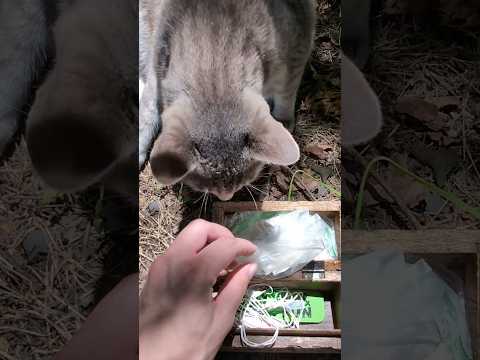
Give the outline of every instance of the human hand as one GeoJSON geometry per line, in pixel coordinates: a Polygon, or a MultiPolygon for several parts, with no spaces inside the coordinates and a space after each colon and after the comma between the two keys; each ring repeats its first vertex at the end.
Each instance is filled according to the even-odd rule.
{"type": "Polygon", "coordinates": [[[220,273],[235,266],[235,258],[239,256],[248,256],[255,252],[256,248],[250,241],[235,238],[229,230],[219,225],[197,219],[186,227],[172,244],[165,255],[158,257],[150,268],[148,278],[140,298],[139,329],[139,358],[143,360],[164,359],[172,360],[177,359],[202,360],[213,359],[225,337],[231,329],[234,321],[235,314],[250,281],[256,270],[256,264],[237,266],[228,276],[218,295],[214,299],[212,288],[220,273]]]}

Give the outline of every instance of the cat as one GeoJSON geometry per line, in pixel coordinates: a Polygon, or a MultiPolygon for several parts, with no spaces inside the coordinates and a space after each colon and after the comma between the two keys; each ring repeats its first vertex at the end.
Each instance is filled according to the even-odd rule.
{"type": "Polygon", "coordinates": [[[83,189],[100,181],[119,192],[131,195],[135,203],[138,195],[138,143],[138,0],[132,0],[65,0],[59,1],[31,0],[1,1],[0,10],[2,49],[0,60],[0,156],[18,128],[22,108],[28,100],[29,94],[38,73],[47,72],[36,93],[26,120],[26,140],[29,153],[34,169],[48,186],[62,192],[71,192],[83,189]]]}
{"type": "Polygon", "coordinates": [[[299,148],[290,132],[294,129],[296,95],[312,49],[315,23],[314,0],[140,0],[140,94],[139,166],[146,162],[151,146],[150,163],[154,175],[160,183],[167,185],[183,182],[195,190],[212,193],[222,200],[229,200],[239,189],[255,180],[265,164],[290,165],[299,161],[299,148]]]}

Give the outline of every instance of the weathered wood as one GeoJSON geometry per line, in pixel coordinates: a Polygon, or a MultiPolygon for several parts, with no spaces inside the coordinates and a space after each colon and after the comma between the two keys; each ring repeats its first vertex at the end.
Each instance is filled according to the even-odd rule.
{"type": "Polygon", "coordinates": [[[341,360],[341,355],[339,352],[333,353],[319,354],[314,352],[308,353],[296,354],[293,358],[291,353],[272,352],[268,352],[250,351],[251,352],[230,350],[231,351],[223,351],[219,352],[215,358],[215,360],[293,360],[291,359],[300,360],[341,360]]]}
{"type": "MultiPolygon", "coordinates": [[[[341,329],[333,329],[329,330],[325,329],[279,329],[279,336],[289,336],[312,337],[341,337],[341,329]]],[[[247,335],[258,336],[258,335],[265,336],[272,336],[276,330],[272,329],[255,328],[246,330],[247,335]]],[[[238,328],[235,332],[236,335],[240,334],[240,330],[238,328]]]]}
{"type": "Polygon", "coordinates": [[[340,212],[341,208],[341,201],[265,201],[256,203],[252,202],[217,202],[214,204],[214,208],[221,209],[224,213],[228,213],[244,211],[284,211],[302,209],[307,209],[313,211],[340,212]]]}
{"type": "Polygon", "coordinates": [[[249,351],[240,351],[230,350],[228,351],[220,351],[215,358],[215,360],[294,360],[341,360],[341,354],[338,352],[334,353],[330,353],[320,354],[313,352],[308,353],[296,354],[293,357],[291,353],[273,352],[260,352],[255,350],[249,351]]]}
{"type": "MultiPolygon", "coordinates": [[[[290,276],[285,278],[273,280],[269,280],[267,283],[274,287],[282,287],[308,289],[319,289],[323,290],[326,288],[331,288],[338,285],[341,281],[341,271],[325,271],[325,278],[316,280],[306,279],[302,279],[302,272],[300,271],[290,276]]],[[[266,282],[262,279],[254,279],[252,280],[252,284],[261,284],[266,282]]]]}
{"type": "Polygon", "coordinates": [[[448,254],[463,253],[477,253],[480,242],[480,231],[472,230],[445,230],[440,230],[409,231],[399,230],[354,231],[348,230],[343,230],[342,235],[342,247],[343,253],[364,253],[376,250],[385,249],[394,249],[405,252],[416,253],[444,253],[448,254]]]}
{"type": "Polygon", "coordinates": [[[328,271],[337,271],[341,270],[341,261],[337,260],[332,260],[334,261],[325,261],[325,270],[328,271]]]}
{"type": "MultiPolygon", "coordinates": [[[[338,337],[309,337],[287,336],[279,336],[275,344],[271,348],[265,349],[254,349],[255,351],[282,352],[317,353],[315,354],[330,353],[339,353],[341,350],[341,339],[338,337]]],[[[235,335],[226,337],[222,350],[227,351],[252,351],[252,349],[246,348],[242,343],[239,335],[235,335]]],[[[249,340],[260,343],[267,340],[272,336],[249,336],[249,340]]]]}

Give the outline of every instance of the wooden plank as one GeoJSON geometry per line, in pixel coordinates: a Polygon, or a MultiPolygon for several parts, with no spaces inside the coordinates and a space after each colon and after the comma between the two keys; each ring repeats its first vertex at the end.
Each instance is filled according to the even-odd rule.
{"type": "MultiPolygon", "coordinates": [[[[326,287],[322,284],[327,284],[331,283],[331,286],[336,286],[336,284],[341,282],[341,271],[325,271],[325,278],[316,280],[306,279],[302,279],[302,272],[300,271],[290,276],[285,278],[273,280],[268,280],[268,284],[274,287],[282,287],[304,289],[323,289],[326,287]]],[[[264,279],[254,279],[252,280],[252,284],[262,284],[266,282],[264,279]]]]}
{"type": "Polygon", "coordinates": [[[215,208],[226,213],[246,211],[286,211],[300,209],[300,208],[313,211],[336,212],[340,212],[341,208],[341,201],[265,201],[256,203],[252,202],[216,202],[214,205],[215,208]]]}
{"type": "MultiPolygon", "coordinates": [[[[279,329],[279,336],[288,336],[311,337],[341,337],[341,329],[329,329],[331,330],[323,329],[279,329]]],[[[252,328],[246,330],[248,336],[272,336],[275,331],[274,329],[252,328]]],[[[235,329],[235,334],[239,335],[241,330],[235,329]]]]}
{"type": "Polygon", "coordinates": [[[364,253],[384,249],[394,249],[405,252],[416,253],[442,253],[451,254],[460,253],[464,254],[469,253],[473,254],[477,252],[477,247],[480,242],[480,231],[474,230],[445,230],[440,230],[409,231],[401,230],[389,230],[361,231],[343,230],[342,235],[342,245],[343,253],[364,253]]]}
{"type": "MultiPolygon", "coordinates": [[[[309,337],[287,336],[279,336],[275,344],[271,348],[265,349],[253,349],[255,351],[273,352],[274,353],[280,352],[295,353],[314,353],[318,354],[327,353],[339,353],[341,349],[341,339],[337,337],[309,337]]],[[[252,351],[251,348],[246,348],[242,343],[239,335],[230,335],[225,340],[222,350],[227,351],[252,351]]],[[[260,343],[270,339],[270,336],[249,336],[249,340],[260,343]]]]}
{"type": "Polygon", "coordinates": [[[242,351],[242,352],[231,350],[233,351],[223,351],[219,352],[215,358],[215,360],[293,360],[291,359],[300,360],[341,360],[341,354],[337,352],[338,353],[332,353],[320,354],[313,352],[308,353],[296,354],[292,358],[292,354],[287,352],[277,352],[273,353],[264,351],[265,352],[260,352],[255,350],[249,351],[242,351]]]}

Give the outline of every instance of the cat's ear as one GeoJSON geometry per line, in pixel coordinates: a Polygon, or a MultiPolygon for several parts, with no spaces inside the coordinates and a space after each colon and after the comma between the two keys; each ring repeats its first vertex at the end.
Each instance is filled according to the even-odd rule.
{"type": "Polygon", "coordinates": [[[185,145],[185,138],[180,134],[172,132],[167,133],[162,133],[155,142],[150,157],[150,163],[152,171],[156,179],[163,185],[172,185],[181,181],[192,169],[189,149],[185,145]]]}
{"type": "Polygon", "coordinates": [[[50,89],[57,83],[47,82],[37,93],[37,97],[27,120],[26,135],[26,140],[29,153],[33,166],[38,174],[46,184],[59,191],[71,192],[83,189],[99,181],[124,158],[126,152],[129,148],[134,149],[132,142],[134,126],[123,126],[129,122],[122,113],[116,107],[99,103],[93,106],[73,89],[67,89],[61,94],[50,89]]]}
{"type": "Polygon", "coordinates": [[[342,144],[347,145],[355,145],[367,142],[377,135],[381,129],[383,121],[379,100],[362,73],[353,63],[348,57],[342,54],[341,76],[342,96],[341,100],[342,134],[342,144]]]}
{"type": "Polygon", "coordinates": [[[253,159],[269,164],[284,166],[292,165],[298,161],[300,157],[299,147],[290,132],[279,122],[269,115],[268,117],[261,121],[255,122],[255,127],[252,131],[253,139],[251,150],[253,154],[253,159]]]}
{"type": "Polygon", "coordinates": [[[150,157],[150,163],[153,174],[158,181],[164,185],[172,185],[181,181],[193,168],[191,145],[191,141],[188,134],[185,122],[189,115],[187,103],[186,104],[180,100],[162,113],[162,132],[155,141],[150,157]]]}

